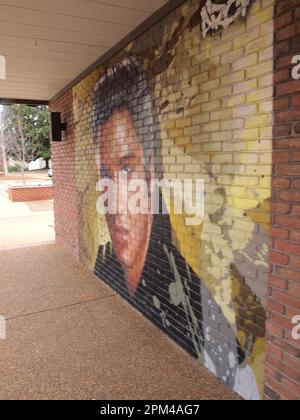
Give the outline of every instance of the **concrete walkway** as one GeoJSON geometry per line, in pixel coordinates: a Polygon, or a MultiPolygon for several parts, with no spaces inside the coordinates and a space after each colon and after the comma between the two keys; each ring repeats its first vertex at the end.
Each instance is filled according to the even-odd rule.
{"type": "Polygon", "coordinates": [[[239,399],[235,395],[165,336],[162,332],[146,320],[90,273],[78,264],[56,244],[51,245],[0,251],[0,314],[7,319],[7,339],[0,341],[0,399],[212,399],[239,399]]]}
{"type": "MultiPolygon", "coordinates": [[[[23,203],[14,203],[9,200],[7,192],[8,185],[13,182],[14,174],[4,178],[0,178],[0,251],[3,250],[26,244],[37,244],[43,242],[51,242],[55,240],[53,204],[53,200],[23,203]]],[[[30,174],[32,180],[36,180],[37,175],[30,174]]],[[[38,180],[42,180],[40,174],[38,180]]]]}

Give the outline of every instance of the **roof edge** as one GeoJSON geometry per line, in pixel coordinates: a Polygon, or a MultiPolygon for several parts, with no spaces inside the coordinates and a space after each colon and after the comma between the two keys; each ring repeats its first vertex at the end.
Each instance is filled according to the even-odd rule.
{"type": "Polygon", "coordinates": [[[20,104],[37,106],[40,105],[49,105],[49,101],[45,100],[36,100],[24,99],[6,98],[1,98],[0,96],[0,105],[7,105],[20,104]]]}

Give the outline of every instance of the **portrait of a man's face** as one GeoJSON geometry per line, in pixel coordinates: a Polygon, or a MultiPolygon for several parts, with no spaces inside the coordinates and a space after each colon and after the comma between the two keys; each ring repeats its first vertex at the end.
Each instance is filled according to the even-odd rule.
{"type": "Polygon", "coordinates": [[[133,296],[138,287],[146,260],[153,219],[150,211],[132,214],[127,207],[130,199],[135,193],[120,183],[120,178],[125,175],[129,184],[133,180],[140,180],[146,182],[149,187],[146,200],[150,208],[151,198],[151,181],[154,177],[153,152],[152,142],[153,136],[153,128],[150,124],[153,120],[152,102],[145,76],[141,76],[138,64],[132,59],[125,59],[119,67],[109,71],[96,86],[94,105],[97,118],[94,133],[94,138],[98,160],[98,180],[108,179],[114,182],[115,191],[113,196],[115,212],[106,214],[106,220],[115,254],[124,271],[129,293],[133,296]],[[148,118],[148,127],[144,122],[148,118]],[[127,81],[130,76],[131,82],[127,81]]]}
{"type": "Polygon", "coordinates": [[[150,165],[148,169],[146,167],[143,145],[134,124],[132,116],[127,106],[121,108],[113,111],[112,115],[104,122],[102,129],[98,131],[97,145],[99,146],[101,153],[99,178],[108,178],[113,181],[116,187],[114,200],[115,202],[116,214],[107,214],[106,218],[113,246],[115,253],[125,272],[127,282],[130,293],[134,294],[138,285],[144,265],[149,243],[152,218],[150,214],[132,214],[127,210],[126,214],[119,208],[126,204],[133,192],[128,190],[124,191],[119,183],[120,175],[125,174],[128,180],[139,179],[149,182],[153,176],[153,170],[150,165]]]}

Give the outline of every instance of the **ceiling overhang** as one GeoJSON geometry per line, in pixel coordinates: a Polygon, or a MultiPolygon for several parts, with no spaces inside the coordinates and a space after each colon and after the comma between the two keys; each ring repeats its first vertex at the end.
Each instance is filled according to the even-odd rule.
{"type": "Polygon", "coordinates": [[[0,80],[0,104],[14,103],[39,104],[47,104],[54,97],[59,95],[79,81],[92,70],[108,59],[119,50],[135,39],[186,0],[125,0],[71,0],[22,0],[0,0],[0,53],[6,58],[6,80],[0,80]]]}

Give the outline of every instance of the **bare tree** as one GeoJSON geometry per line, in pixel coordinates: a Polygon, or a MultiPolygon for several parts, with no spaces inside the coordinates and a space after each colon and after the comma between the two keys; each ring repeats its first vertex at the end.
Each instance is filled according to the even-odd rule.
{"type": "Polygon", "coordinates": [[[18,105],[13,105],[5,108],[4,129],[7,155],[18,163],[22,172],[23,183],[25,183],[25,168],[27,163],[40,157],[49,160],[50,156],[49,122],[48,108],[42,106],[32,107],[34,106],[18,105]]]}
{"type": "Polygon", "coordinates": [[[23,183],[26,184],[25,169],[27,163],[31,161],[34,157],[36,145],[36,139],[34,131],[28,123],[29,119],[29,110],[25,107],[21,105],[14,105],[7,108],[5,117],[4,128],[4,133],[5,137],[7,154],[15,160],[19,165],[21,170],[23,183]]]}

